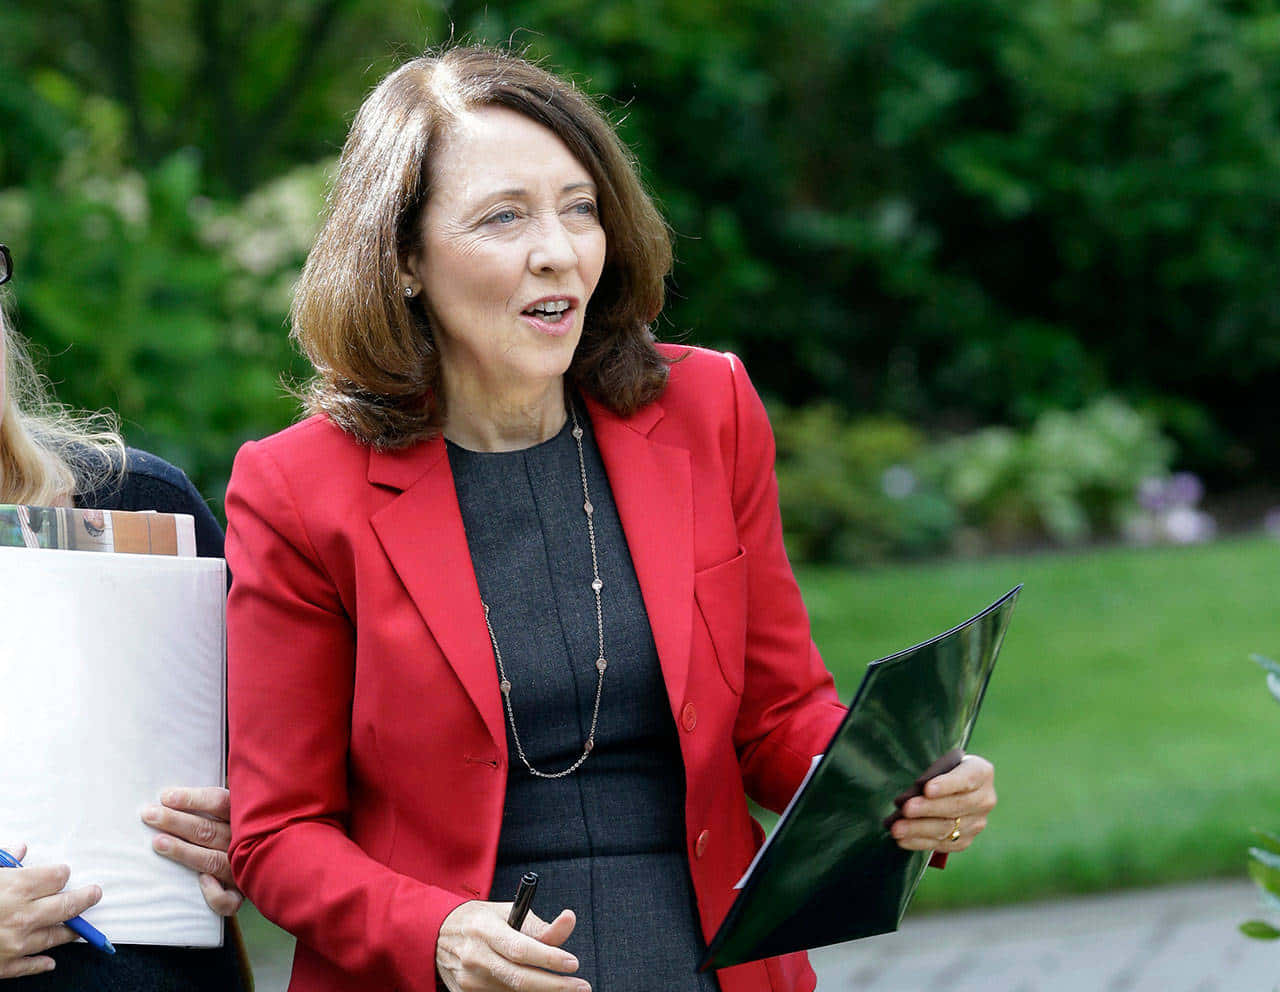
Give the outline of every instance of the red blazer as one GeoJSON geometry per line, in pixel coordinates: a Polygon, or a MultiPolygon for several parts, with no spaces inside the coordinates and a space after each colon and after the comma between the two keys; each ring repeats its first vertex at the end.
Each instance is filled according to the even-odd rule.
{"type": "MultiPolygon", "coordinates": [[[[230,754],[228,779],[234,800],[231,860],[238,883],[265,915],[299,938],[290,990],[435,989],[434,945],[442,920],[462,901],[487,897],[495,863],[509,761],[497,675],[444,444],[439,438],[400,451],[378,452],[356,442],[323,417],[314,417],[239,451],[227,493],[227,556],[234,578],[228,609],[230,754]]],[[[843,716],[832,681],[810,639],[808,619],[783,548],[770,430],[766,414],[739,361],[729,354],[663,346],[679,357],[662,398],[626,419],[587,403],[651,624],[686,772],[687,853],[704,937],[712,937],[763,834],[748,814],[744,791],[769,808],[782,809],[843,716]]],[[[795,954],[720,971],[723,992],[808,991],[816,982],[804,954],[795,954]]]]}

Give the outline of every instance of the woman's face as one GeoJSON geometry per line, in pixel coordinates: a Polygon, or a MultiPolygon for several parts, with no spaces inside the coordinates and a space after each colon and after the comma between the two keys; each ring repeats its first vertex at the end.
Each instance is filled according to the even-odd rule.
{"type": "Polygon", "coordinates": [[[401,277],[424,298],[434,320],[446,390],[462,389],[487,398],[516,397],[559,380],[567,370],[581,335],[587,306],[602,271],[607,242],[598,217],[596,186],[590,174],[553,132],[513,111],[492,107],[464,116],[435,156],[431,192],[421,220],[421,250],[409,258],[401,277]]]}

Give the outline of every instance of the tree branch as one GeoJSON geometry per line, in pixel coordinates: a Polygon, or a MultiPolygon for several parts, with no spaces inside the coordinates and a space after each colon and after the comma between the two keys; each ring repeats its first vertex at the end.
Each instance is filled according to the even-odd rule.
{"type": "Polygon", "coordinates": [[[190,105],[199,106],[199,94],[205,95],[209,114],[208,132],[213,136],[213,147],[216,151],[216,165],[223,180],[236,190],[242,190],[246,184],[246,173],[241,154],[243,132],[242,119],[233,94],[233,69],[228,58],[227,34],[224,29],[222,0],[198,0],[196,7],[196,32],[203,42],[201,64],[195,79],[190,105]]]}
{"type": "Polygon", "coordinates": [[[245,144],[246,162],[251,164],[247,171],[254,175],[265,151],[276,144],[274,138],[281,123],[293,110],[305,86],[315,69],[320,52],[339,20],[343,10],[351,5],[351,0],[324,0],[314,10],[302,33],[294,64],[283,76],[275,92],[254,117],[249,129],[250,140],[245,144]]]}
{"type": "Polygon", "coordinates": [[[137,77],[136,47],[130,0],[106,0],[103,38],[106,44],[100,47],[105,56],[105,62],[113,80],[116,94],[127,110],[132,146],[141,161],[149,161],[154,147],[146,127],[137,77]]]}

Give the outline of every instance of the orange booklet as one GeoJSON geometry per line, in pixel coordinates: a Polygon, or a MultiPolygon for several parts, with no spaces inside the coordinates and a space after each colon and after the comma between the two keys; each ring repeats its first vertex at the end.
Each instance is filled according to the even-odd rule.
{"type": "Polygon", "coordinates": [[[195,557],[196,551],[193,517],[189,514],[14,505],[0,505],[0,546],[195,557]]]}

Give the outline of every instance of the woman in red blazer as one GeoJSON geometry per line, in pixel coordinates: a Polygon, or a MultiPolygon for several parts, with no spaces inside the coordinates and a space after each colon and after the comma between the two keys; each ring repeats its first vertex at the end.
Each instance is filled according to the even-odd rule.
{"type": "MultiPolygon", "coordinates": [[[[343,154],[329,214],[299,285],[293,328],[317,368],[308,420],[239,452],[228,493],[232,861],[238,883],[264,914],[298,937],[291,989],[588,989],[811,990],[816,981],[802,953],[696,976],[694,966],[762,838],[744,796],[780,810],[845,712],[816,650],[782,543],[769,423],[744,369],[732,355],[654,344],[647,327],[659,311],[671,254],[666,229],[637,181],[632,161],[594,105],[560,80],[512,55],[472,47],[414,60],[387,77],[359,111],[343,154]],[[506,926],[510,875],[530,859],[545,868],[539,906],[560,912],[530,916],[520,933],[506,926]]],[[[909,850],[961,851],[983,827],[995,800],[990,763],[971,756],[909,803],[894,835],[909,850]]]]}

